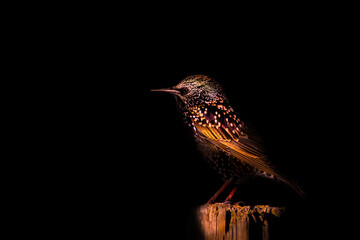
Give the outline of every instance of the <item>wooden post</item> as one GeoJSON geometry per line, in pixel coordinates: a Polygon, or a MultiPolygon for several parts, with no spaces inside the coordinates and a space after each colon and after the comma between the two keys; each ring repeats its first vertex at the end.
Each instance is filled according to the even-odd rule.
{"type": "Polygon", "coordinates": [[[272,207],[265,205],[258,205],[253,207],[249,206],[243,206],[220,203],[208,204],[200,206],[197,212],[197,216],[198,220],[204,240],[246,240],[253,239],[249,231],[250,224],[256,224],[260,226],[258,230],[263,232],[258,236],[262,236],[262,240],[269,240],[269,229],[268,221],[272,216],[279,217],[284,210],[284,208],[272,207]]]}

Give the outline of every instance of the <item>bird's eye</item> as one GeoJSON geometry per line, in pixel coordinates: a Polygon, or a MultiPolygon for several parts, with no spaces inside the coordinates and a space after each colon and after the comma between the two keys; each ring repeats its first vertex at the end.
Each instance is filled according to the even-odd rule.
{"type": "Polygon", "coordinates": [[[181,88],[180,90],[180,94],[183,95],[185,95],[189,93],[189,89],[187,88],[181,88]]]}

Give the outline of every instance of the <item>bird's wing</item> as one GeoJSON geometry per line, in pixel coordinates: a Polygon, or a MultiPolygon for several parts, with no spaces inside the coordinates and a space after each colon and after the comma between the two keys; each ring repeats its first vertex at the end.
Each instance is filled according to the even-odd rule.
{"type": "Polygon", "coordinates": [[[278,175],[275,170],[270,164],[262,148],[254,141],[248,138],[244,126],[240,126],[236,125],[232,121],[228,120],[223,123],[214,126],[210,123],[211,124],[204,124],[197,122],[193,121],[194,126],[200,137],[205,138],[213,144],[237,159],[246,163],[253,167],[266,172],[267,173],[276,176],[278,175]]]}
{"type": "Polygon", "coordinates": [[[249,139],[246,134],[240,134],[240,131],[230,129],[228,125],[221,125],[217,127],[207,124],[201,124],[201,125],[197,122],[193,121],[194,126],[200,137],[204,138],[225,152],[239,160],[244,162],[249,165],[255,168],[273,176],[292,187],[299,195],[305,197],[305,195],[301,188],[294,182],[280,175],[278,171],[269,162],[267,157],[262,149],[258,145],[255,141],[249,139]]]}

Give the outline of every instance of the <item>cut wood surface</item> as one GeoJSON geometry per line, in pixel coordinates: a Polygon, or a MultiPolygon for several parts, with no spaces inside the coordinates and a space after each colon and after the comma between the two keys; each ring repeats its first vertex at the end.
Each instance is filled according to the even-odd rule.
{"type": "Polygon", "coordinates": [[[261,233],[257,235],[262,237],[259,239],[268,240],[269,238],[269,221],[273,217],[280,217],[285,208],[271,207],[267,205],[245,206],[234,205],[222,203],[217,203],[215,204],[209,204],[203,205],[198,208],[197,215],[198,220],[201,230],[202,236],[204,240],[250,240],[256,240],[257,234],[252,237],[249,230],[250,224],[255,225],[261,233]]]}

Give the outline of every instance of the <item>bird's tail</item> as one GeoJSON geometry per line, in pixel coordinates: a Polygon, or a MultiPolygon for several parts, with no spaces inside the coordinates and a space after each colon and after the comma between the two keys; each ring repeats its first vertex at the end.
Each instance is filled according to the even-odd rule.
{"type": "Polygon", "coordinates": [[[307,196],[303,190],[302,187],[301,187],[295,182],[291,180],[286,179],[282,177],[280,177],[280,180],[287,184],[288,185],[301,196],[301,197],[306,199],[307,197],[307,196]]]}

